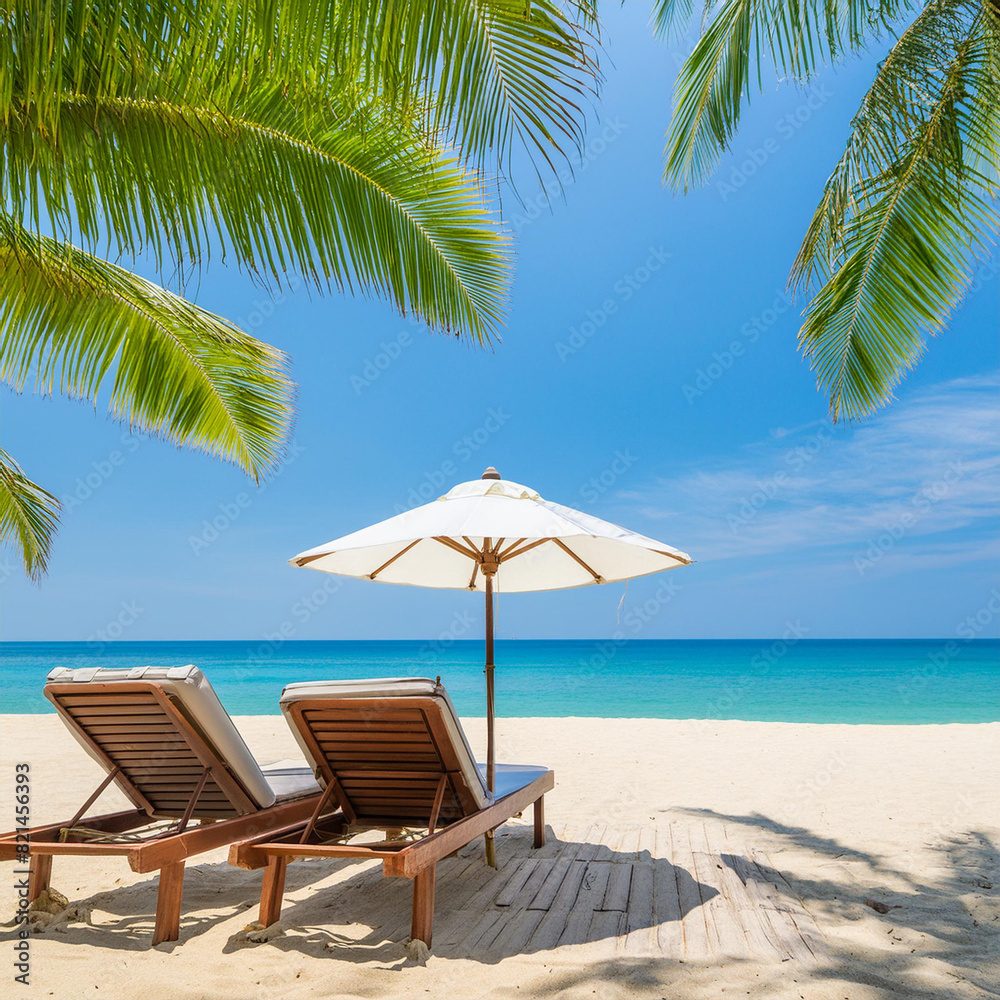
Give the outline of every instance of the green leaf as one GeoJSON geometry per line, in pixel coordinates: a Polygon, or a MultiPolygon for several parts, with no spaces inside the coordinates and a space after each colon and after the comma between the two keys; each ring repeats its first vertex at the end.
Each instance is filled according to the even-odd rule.
{"type": "Polygon", "coordinates": [[[248,270],[280,285],[291,271],[323,288],[331,281],[336,287],[384,297],[403,313],[414,311],[433,328],[469,334],[478,341],[489,341],[501,326],[507,294],[510,241],[485,204],[476,178],[423,142],[420,133],[378,104],[322,104],[321,95],[304,108],[293,104],[272,85],[263,85],[231,115],[208,108],[126,98],[64,100],[60,108],[58,140],[38,131],[27,112],[9,117],[5,147],[4,192],[15,214],[26,218],[30,229],[53,223],[60,234],[95,250],[110,229],[120,252],[135,255],[149,248],[160,267],[191,255],[204,261],[214,238],[248,270]]]}
{"type": "MultiPolygon", "coordinates": [[[[666,143],[664,181],[685,190],[704,183],[717,165],[720,155],[729,149],[755,76],[756,89],[761,89],[765,61],[772,63],[778,78],[806,82],[821,67],[881,36],[900,15],[915,4],[915,0],[888,0],[873,9],[866,0],[727,0],[719,5],[705,7],[712,16],[693,51],[680,70],[675,87],[674,112],[666,143]]],[[[662,32],[671,32],[690,11],[690,0],[659,0],[654,17],[662,32]]]]}
{"type": "Polygon", "coordinates": [[[0,449],[0,543],[13,547],[20,552],[26,574],[37,582],[46,572],[52,541],[58,522],[59,501],[53,496],[25,476],[20,466],[4,450],[0,449]]]}
{"type": "Polygon", "coordinates": [[[132,427],[231,461],[257,480],[277,465],[291,412],[292,387],[285,372],[285,355],[226,322],[156,285],[67,244],[29,233],[8,217],[0,216],[0,377],[20,392],[26,385],[46,394],[56,391],[97,402],[100,391],[107,388],[109,412],[132,427]]]}
{"type": "Polygon", "coordinates": [[[799,342],[830,399],[833,417],[860,418],[889,401],[894,387],[923,352],[925,335],[939,330],[960,301],[987,233],[996,229],[998,103],[1000,87],[995,71],[998,47],[995,23],[978,2],[952,0],[927,8],[904,33],[882,65],[855,121],[848,147],[829,182],[793,269],[792,282],[803,288],[817,281],[822,285],[807,308],[799,342]]]}

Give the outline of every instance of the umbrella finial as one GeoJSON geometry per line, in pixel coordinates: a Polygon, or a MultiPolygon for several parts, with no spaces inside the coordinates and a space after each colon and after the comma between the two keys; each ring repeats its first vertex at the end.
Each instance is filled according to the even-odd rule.
{"type": "Polygon", "coordinates": [[[501,480],[501,476],[493,466],[489,466],[480,477],[485,480],[501,480]]]}

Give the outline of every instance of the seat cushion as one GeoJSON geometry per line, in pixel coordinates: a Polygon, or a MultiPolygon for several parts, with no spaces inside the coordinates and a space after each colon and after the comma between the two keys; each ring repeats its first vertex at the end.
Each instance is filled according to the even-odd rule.
{"type": "Polygon", "coordinates": [[[276,801],[280,802],[306,795],[317,794],[322,790],[311,769],[300,759],[289,758],[263,765],[261,769],[275,796],[276,801]]]}
{"type": "MultiPolygon", "coordinates": [[[[519,790],[544,775],[549,769],[542,766],[497,764],[495,774],[495,785],[494,798],[498,800],[519,790]]],[[[486,776],[486,764],[478,764],[484,783],[486,776]]]]}

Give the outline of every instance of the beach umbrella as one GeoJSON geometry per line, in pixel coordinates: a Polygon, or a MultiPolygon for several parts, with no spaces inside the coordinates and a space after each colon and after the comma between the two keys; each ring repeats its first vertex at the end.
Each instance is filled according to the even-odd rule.
{"type": "Polygon", "coordinates": [[[492,793],[495,779],[494,710],[493,591],[508,593],[543,591],[617,582],[690,564],[691,558],[684,552],[591,515],[541,498],[535,490],[502,478],[492,466],[477,480],[461,483],[436,500],[298,554],[289,561],[292,565],[382,583],[485,592],[486,600],[487,784],[492,793]]]}

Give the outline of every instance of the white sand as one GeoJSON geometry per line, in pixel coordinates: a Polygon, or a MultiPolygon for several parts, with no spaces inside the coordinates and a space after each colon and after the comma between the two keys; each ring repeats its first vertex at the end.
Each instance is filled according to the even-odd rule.
{"type": "MultiPolygon", "coordinates": [[[[724,952],[684,953],[679,925],[638,929],[638,951],[595,923],[562,945],[510,947],[533,910],[507,913],[492,904],[504,870],[491,883],[476,861],[481,845],[440,866],[435,948],[425,967],[408,959],[402,943],[408,930],[409,885],[382,878],[377,865],[301,861],[289,869],[282,936],[248,945],[240,931],[254,918],[261,874],[228,868],[223,850],[189,861],[180,942],[149,947],[156,883],[119,860],[54,859],[53,885],[91,913],[91,926],[78,922],[31,937],[32,983],[27,989],[13,982],[13,936],[9,926],[0,932],[7,958],[0,966],[0,996],[57,998],[442,997],[718,998],[743,996],[829,1000],[893,997],[941,1000],[1000,996],[1000,724],[896,727],[590,719],[507,719],[499,721],[499,759],[549,765],[556,770],[557,788],[546,799],[546,819],[554,834],[544,856],[553,859],[597,820],[605,844],[667,856],[669,844],[709,842],[710,849],[767,858],[786,878],[778,905],[816,926],[818,959],[726,958],[724,952]],[[514,922],[492,947],[469,953],[468,929],[486,917],[514,922]],[[895,907],[883,916],[864,904],[867,897],[895,907]],[[677,951],[657,950],[657,941],[676,942],[677,951]]],[[[4,716],[0,828],[13,827],[13,764],[25,760],[32,766],[34,821],[65,820],[102,777],[54,716],[4,716]]],[[[279,717],[242,717],[236,721],[261,761],[294,754],[293,740],[279,717]]],[[[499,840],[498,853],[510,870],[531,856],[526,817],[499,840]]],[[[0,912],[7,921],[14,913],[13,864],[0,866],[0,912]]],[[[704,908],[721,920],[740,921],[721,894],[704,908]]],[[[708,854],[676,854],[676,867],[705,865],[708,854]]],[[[634,868],[632,892],[641,897],[649,863],[634,868]]],[[[100,802],[111,810],[127,804],[113,789],[100,802]]],[[[482,720],[466,720],[475,747],[481,740],[482,720]]]]}

